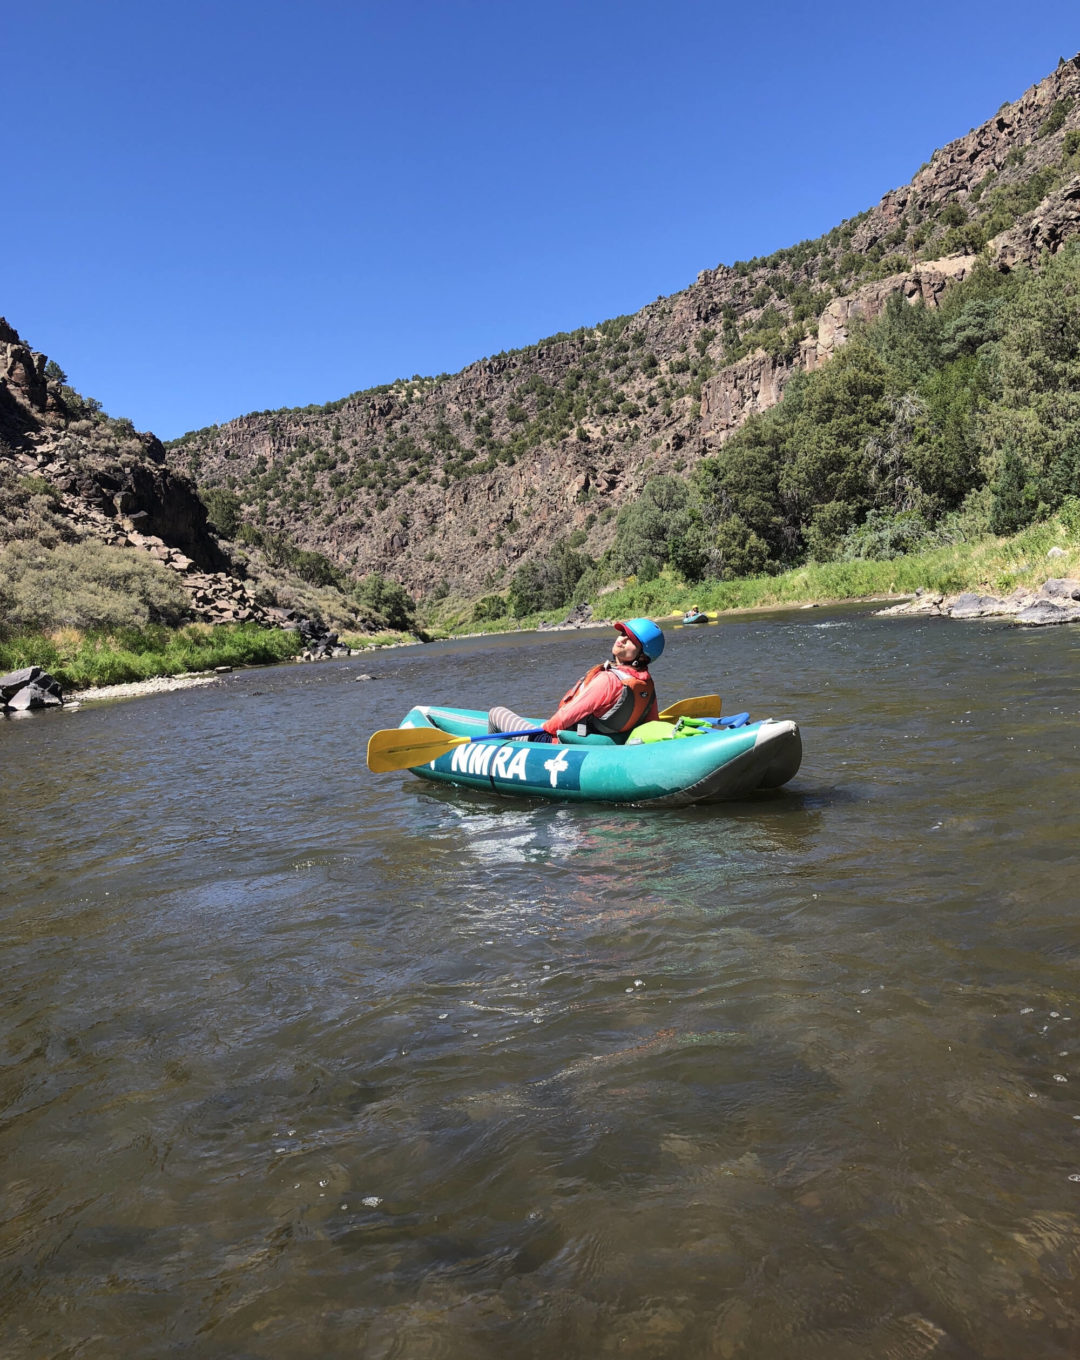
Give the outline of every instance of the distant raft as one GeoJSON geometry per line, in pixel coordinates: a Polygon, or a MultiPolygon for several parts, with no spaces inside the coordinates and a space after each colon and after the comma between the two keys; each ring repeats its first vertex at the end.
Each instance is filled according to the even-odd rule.
{"type": "MultiPolygon", "coordinates": [[[[691,737],[634,745],[552,744],[513,740],[490,740],[464,744],[412,770],[417,776],[449,784],[512,796],[542,797],[575,802],[598,802],[653,807],[680,807],[742,798],[758,790],[778,788],[790,780],[801,766],[802,740],[796,722],[769,720],[722,728],[691,737]]],[[[422,705],[413,708],[399,725],[404,728],[428,727],[456,736],[477,737],[487,733],[487,715],[484,711],[422,705]]]]}
{"type": "Polygon", "coordinates": [[[684,625],[706,623],[708,622],[708,615],[700,611],[692,611],[685,614],[681,621],[684,625]]]}

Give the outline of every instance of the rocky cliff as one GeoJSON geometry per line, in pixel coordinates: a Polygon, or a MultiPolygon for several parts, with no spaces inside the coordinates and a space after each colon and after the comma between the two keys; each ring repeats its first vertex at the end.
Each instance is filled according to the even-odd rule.
{"type": "Polygon", "coordinates": [[[89,540],[145,553],[173,571],[189,602],[188,617],[203,621],[274,621],[255,597],[256,589],[237,572],[209,530],[206,510],[192,481],[167,466],[164,447],[154,435],[136,432],[127,420],[110,420],[90,401],[75,393],[45,355],[30,348],[4,319],[0,317],[0,542],[30,536],[46,545],[89,540]]]}
{"type": "Polygon", "coordinates": [[[1080,220],[1080,61],[1077,56],[978,128],[934,154],[909,183],[825,235],[762,258],[703,270],[690,287],[627,316],[478,361],[456,375],[399,382],[318,407],[257,413],[187,435],[167,448],[122,420],[111,420],[67,387],[62,374],[0,321],[0,521],[35,497],[52,533],[146,551],[175,570],[189,596],[193,618],[268,618],[242,568],[234,570],[209,528],[194,484],[233,491],[247,523],[324,555],[354,576],[377,569],[421,595],[474,594],[504,586],[515,567],[571,533],[595,556],[612,540],[615,514],[658,472],[686,473],[748,418],[778,402],[792,374],[821,366],[846,340],[855,321],[875,317],[894,293],[935,307],[945,290],[983,260],[1001,271],[1032,264],[1076,235],[1080,220]]]}
{"type": "Polygon", "coordinates": [[[951,282],[964,277],[982,256],[1000,270],[1034,262],[1075,234],[1080,218],[1080,63],[1077,56],[968,134],[935,153],[909,183],[823,237],[756,260],[704,270],[688,289],[610,322],[479,361],[456,375],[402,382],[319,407],[258,413],[188,435],[168,449],[168,462],[205,485],[235,488],[247,519],[292,536],[356,572],[380,569],[422,595],[452,589],[468,595],[504,584],[515,566],[558,537],[582,530],[588,551],[599,553],[611,539],[614,515],[656,472],[683,472],[712,451],[751,414],[777,403],[792,373],[819,366],[846,340],[852,320],[877,316],[893,292],[933,307],[951,282]]]}

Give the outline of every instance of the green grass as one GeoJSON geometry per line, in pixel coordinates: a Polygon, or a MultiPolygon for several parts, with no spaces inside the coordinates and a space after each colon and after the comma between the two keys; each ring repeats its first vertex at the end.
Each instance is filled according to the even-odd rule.
{"type": "Polygon", "coordinates": [[[117,684],[210,669],[219,666],[269,664],[287,659],[301,650],[298,634],[246,624],[212,626],[191,625],[177,630],[158,626],[89,632],[66,628],[49,634],[25,632],[0,641],[0,674],[36,664],[54,676],[65,690],[75,691],[94,686],[117,684]]]}
{"type": "Polygon", "coordinates": [[[593,602],[595,612],[612,617],[684,613],[691,603],[706,611],[765,608],[831,600],[852,600],[870,596],[911,595],[920,587],[948,594],[968,588],[968,574],[956,559],[955,549],[940,549],[930,553],[883,562],[863,560],[851,562],[814,563],[777,576],[760,576],[686,586],[662,577],[648,583],[631,583],[593,602]]]}
{"type": "MultiPolygon", "coordinates": [[[[1057,518],[1031,527],[1008,539],[986,538],[886,561],[866,560],[810,564],[780,575],[686,585],[665,574],[650,582],[631,582],[592,601],[597,618],[681,615],[692,603],[710,612],[913,594],[919,588],[951,595],[967,589],[1004,596],[1018,587],[1035,589],[1051,576],[1080,578],[1080,525],[1057,518]],[[1047,557],[1052,547],[1062,548],[1064,555],[1047,557]]],[[[70,691],[229,666],[270,664],[294,657],[301,649],[299,634],[247,624],[193,625],[175,629],[157,625],[82,632],[71,627],[50,632],[23,632],[0,640],[0,674],[38,664],[70,691]]],[[[435,637],[536,628],[540,622],[561,622],[569,606],[520,619],[471,622],[473,605],[455,600],[431,630],[435,637]]],[[[345,635],[341,641],[352,648],[376,648],[412,640],[407,634],[345,635]]]]}
{"type": "Polygon", "coordinates": [[[474,617],[475,601],[455,602],[451,604],[444,603],[429,610],[429,616],[425,621],[425,629],[431,641],[456,636],[482,635],[519,630],[525,631],[534,630],[542,623],[557,623],[562,621],[569,611],[569,606],[539,612],[520,618],[508,614],[499,618],[476,621],[474,617]]]}
{"type": "MultiPolygon", "coordinates": [[[[779,575],[683,584],[666,572],[651,582],[629,581],[618,589],[591,599],[597,618],[663,617],[683,614],[693,604],[706,611],[753,610],[822,602],[912,595],[919,589],[948,595],[970,590],[1002,596],[1019,587],[1035,590],[1050,576],[1080,578],[1080,532],[1075,524],[1056,518],[1031,527],[1010,538],[988,537],[884,561],[866,560],[809,564],[779,575]],[[1065,556],[1046,556],[1055,545],[1064,551],[1065,556]]],[[[569,607],[520,620],[505,619],[481,624],[443,620],[443,626],[456,633],[507,631],[516,628],[534,628],[541,619],[552,623],[566,617],[569,607]]]]}

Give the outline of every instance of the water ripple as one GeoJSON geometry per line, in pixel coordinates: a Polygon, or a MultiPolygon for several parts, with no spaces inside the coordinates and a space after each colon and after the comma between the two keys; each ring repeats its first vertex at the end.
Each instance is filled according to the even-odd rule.
{"type": "Polygon", "coordinates": [[[81,1355],[249,1357],[599,1355],[755,1357],[1073,1354],[1080,1339],[1072,1282],[1080,1248],[1080,940],[1075,909],[1080,751],[1073,640],[1062,630],[957,627],[842,610],[744,618],[677,637],[663,661],[663,698],[722,690],[726,707],[800,719],[807,761],[790,790],[726,807],[663,812],[513,802],[363,771],[363,739],[419,699],[540,711],[602,648],[601,633],[479,639],[381,656],[374,681],[355,685],[356,662],[231,675],[223,685],[0,726],[0,760],[20,773],[18,808],[8,800],[0,931],[5,1009],[0,1055],[0,1349],[14,1360],[81,1355]],[[513,693],[491,686],[514,669],[513,693]]]}

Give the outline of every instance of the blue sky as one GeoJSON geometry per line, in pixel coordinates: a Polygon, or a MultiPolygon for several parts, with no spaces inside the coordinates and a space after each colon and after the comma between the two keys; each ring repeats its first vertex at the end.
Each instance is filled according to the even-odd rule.
{"type": "Polygon", "coordinates": [[[899,9],[849,3],[747,5],[647,0],[483,0],[259,1],[42,0],[8,8],[4,18],[5,201],[0,310],[31,344],[55,357],[81,391],[164,438],[257,409],[326,401],[399,376],[455,371],[479,357],[635,309],[692,281],[699,269],[763,253],[825,231],[906,181],[937,146],[965,133],[1080,49],[1080,10],[1074,0],[1044,0],[1023,10],[997,1],[915,0],[899,9]]]}

